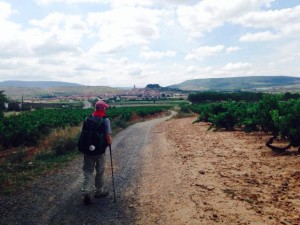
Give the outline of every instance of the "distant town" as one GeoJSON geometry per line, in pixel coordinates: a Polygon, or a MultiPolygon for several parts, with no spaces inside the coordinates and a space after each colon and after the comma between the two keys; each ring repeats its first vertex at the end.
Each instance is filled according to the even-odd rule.
{"type": "MultiPolygon", "coordinates": [[[[88,101],[93,101],[96,99],[101,99],[106,101],[112,104],[117,104],[120,102],[132,102],[151,101],[154,103],[160,101],[169,99],[170,100],[182,100],[187,99],[188,95],[190,92],[177,89],[162,87],[158,84],[149,84],[144,88],[138,88],[134,85],[131,89],[123,90],[119,90],[114,92],[110,91],[104,92],[103,90],[101,94],[97,93],[93,94],[93,92],[83,93],[79,94],[70,92],[61,93],[50,93],[44,94],[37,96],[25,96],[27,97],[22,96],[22,99],[18,100],[11,100],[9,103],[5,104],[5,108],[12,110],[29,110],[35,108],[60,107],[66,107],[77,106],[82,103],[88,101]]],[[[76,87],[72,87],[72,89],[76,89],[76,87]]]]}
{"type": "Polygon", "coordinates": [[[186,99],[188,94],[183,92],[184,91],[173,89],[160,87],[158,84],[150,84],[145,87],[147,88],[137,88],[134,86],[131,90],[125,91],[119,95],[115,96],[115,101],[122,100],[155,100],[171,98],[181,98],[186,99]]]}

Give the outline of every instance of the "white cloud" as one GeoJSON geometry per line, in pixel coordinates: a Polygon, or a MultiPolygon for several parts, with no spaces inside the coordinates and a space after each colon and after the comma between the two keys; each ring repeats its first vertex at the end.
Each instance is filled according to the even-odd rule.
{"type": "Polygon", "coordinates": [[[248,33],[240,38],[241,41],[264,41],[275,40],[280,38],[284,38],[288,36],[294,36],[298,37],[300,29],[300,5],[293,8],[289,8],[278,10],[272,10],[257,12],[250,12],[242,16],[233,19],[232,22],[235,23],[240,24],[246,27],[250,27],[260,29],[266,29],[269,31],[253,33],[255,34],[248,33]]]}
{"type": "Polygon", "coordinates": [[[222,45],[219,45],[215,46],[203,46],[193,50],[193,51],[185,56],[185,59],[188,60],[201,60],[206,57],[208,57],[219,54],[223,51],[225,47],[222,45]]]}
{"type": "Polygon", "coordinates": [[[293,8],[289,8],[278,10],[259,11],[253,12],[249,12],[239,17],[233,19],[232,22],[248,27],[261,28],[271,28],[275,30],[279,30],[283,27],[295,24],[300,22],[300,5],[293,8]]]}
{"type": "Polygon", "coordinates": [[[116,0],[112,0],[111,3],[112,7],[116,7],[133,6],[149,6],[153,5],[153,1],[149,0],[128,0],[124,1],[116,0]]]}
{"type": "Polygon", "coordinates": [[[21,30],[21,26],[19,24],[12,22],[8,19],[12,16],[16,10],[12,9],[11,5],[7,3],[3,2],[0,2],[0,28],[1,32],[0,39],[0,58],[7,57],[11,57],[15,55],[17,55],[24,54],[24,50],[27,50],[25,46],[19,41],[22,36],[21,30]]]}
{"type": "Polygon", "coordinates": [[[158,2],[163,2],[169,4],[176,4],[187,5],[191,4],[191,5],[196,3],[197,2],[199,1],[195,0],[155,0],[158,2]]]}
{"type": "Polygon", "coordinates": [[[48,15],[42,20],[33,20],[29,21],[30,24],[39,28],[44,32],[48,34],[49,39],[56,40],[58,43],[63,44],[71,45],[71,44],[75,45],[79,44],[83,36],[88,33],[87,24],[84,22],[82,17],[78,15],[67,15],[55,12],[48,15]]]}
{"type": "Polygon", "coordinates": [[[226,53],[228,53],[229,54],[240,50],[241,48],[237,46],[231,46],[233,47],[229,47],[226,49],[226,53]]]}
{"type": "Polygon", "coordinates": [[[282,34],[284,37],[289,36],[294,36],[299,37],[300,31],[300,21],[299,23],[289,24],[285,25],[281,30],[282,34]]]}
{"type": "Polygon", "coordinates": [[[198,75],[206,75],[210,74],[213,69],[212,67],[204,67],[192,65],[190,65],[186,67],[186,72],[189,73],[194,73],[198,75]]]}
{"type": "Polygon", "coordinates": [[[42,57],[49,54],[58,54],[68,52],[72,54],[76,53],[77,54],[81,52],[79,45],[84,35],[88,33],[87,27],[80,16],[72,15],[65,15],[61,13],[52,13],[40,20],[33,20],[29,21],[30,28],[24,29],[18,24],[13,23],[9,21],[0,21],[0,27],[3,33],[0,37],[0,51],[1,49],[0,57],[33,57],[34,55],[42,57]]]}
{"type": "Polygon", "coordinates": [[[160,74],[154,71],[154,66],[150,64],[131,62],[127,57],[120,58],[111,58],[107,59],[103,65],[105,70],[100,74],[106,74],[107,79],[102,80],[106,85],[115,86],[132,86],[135,84],[138,86],[145,86],[145,83],[149,83],[153,82],[153,76],[158,74],[160,74]]]}
{"type": "Polygon", "coordinates": [[[188,30],[189,34],[192,38],[197,37],[201,37],[204,33],[209,32],[218,27],[222,25],[226,22],[243,15],[248,12],[259,9],[264,6],[268,6],[275,0],[229,0],[225,1],[213,0],[204,0],[193,6],[179,6],[177,12],[179,21],[182,26],[188,30]]]}
{"type": "Polygon", "coordinates": [[[142,8],[118,8],[102,13],[90,13],[88,16],[88,21],[91,28],[92,29],[98,30],[98,34],[100,41],[93,47],[92,52],[95,53],[99,52],[104,53],[109,53],[118,51],[126,48],[133,45],[144,45],[155,39],[158,39],[160,35],[159,32],[159,28],[158,24],[163,14],[161,11],[142,8]]]}
{"type": "Polygon", "coordinates": [[[198,1],[196,0],[128,0],[124,1],[120,0],[35,0],[36,3],[40,5],[47,5],[55,3],[60,3],[72,5],[70,4],[88,4],[92,3],[105,4],[111,5],[113,8],[131,6],[152,6],[155,4],[163,4],[180,5],[193,4],[198,1]]]}
{"type": "Polygon", "coordinates": [[[48,5],[54,3],[60,3],[73,5],[74,4],[83,4],[96,3],[109,4],[113,7],[115,8],[115,7],[134,6],[151,6],[153,3],[153,1],[149,0],[128,0],[124,1],[116,0],[35,0],[36,3],[40,5],[48,5]]]}
{"type": "Polygon", "coordinates": [[[242,36],[241,36],[239,40],[243,42],[248,42],[265,41],[271,41],[276,40],[280,38],[280,35],[271,33],[270,31],[266,31],[264,32],[252,33],[248,33],[242,36]]]}
{"type": "Polygon", "coordinates": [[[5,2],[0,2],[0,20],[2,19],[6,19],[12,14],[14,13],[12,12],[16,12],[16,11],[12,9],[11,5],[5,2]]]}
{"type": "Polygon", "coordinates": [[[139,75],[145,66],[144,64],[131,62],[128,58],[124,57],[116,59],[115,58],[111,58],[107,59],[105,64],[106,66],[106,70],[109,71],[116,71],[117,74],[124,74],[128,75],[132,74],[139,75]]]}
{"type": "Polygon", "coordinates": [[[151,51],[150,48],[146,47],[142,48],[142,49],[140,53],[140,58],[147,59],[145,60],[154,59],[160,59],[166,57],[174,57],[176,56],[176,52],[174,51],[169,50],[165,51],[151,51]]]}
{"type": "Polygon", "coordinates": [[[224,66],[218,67],[217,66],[211,67],[206,67],[200,68],[202,67],[197,67],[196,66],[197,70],[192,72],[196,75],[192,78],[194,79],[205,78],[228,77],[246,76],[257,75],[258,75],[257,70],[257,68],[253,68],[253,65],[250,63],[239,62],[235,63],[228,63],[224,66]]]}
{"type": "Polygon", "coordinates": [[[251,68],[252,64],[248,63],[239,62],[237,63],[229,63],[224,66],[221,70],[230,71],[242,70],[251,68]]]}
{"type": "Polygon", "coordinates": [[[40,5],[48,5],[54,3],[64,3],[69,4],[86,3],[107,3],[110,1],[108,0],[35,0],[36,3],[40,5]]]}

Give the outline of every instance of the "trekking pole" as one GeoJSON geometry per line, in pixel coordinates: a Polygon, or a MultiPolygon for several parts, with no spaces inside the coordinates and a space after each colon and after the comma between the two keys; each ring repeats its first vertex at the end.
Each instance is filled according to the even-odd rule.
{"type": "Polygon", "coordinates": [[[112,156],[111,145],[109,145],[110,153],[111,164],[112,178],[113,189],[114,195],[114,202],[116,202],[115,187],[114,182],[114,178],[113,167],[112,156]]]}

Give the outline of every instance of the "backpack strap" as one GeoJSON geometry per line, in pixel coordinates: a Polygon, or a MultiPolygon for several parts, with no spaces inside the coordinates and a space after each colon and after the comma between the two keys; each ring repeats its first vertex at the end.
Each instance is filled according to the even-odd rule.
{"type": "Polygon", "coordinates": [[[105,118],[101,117],[97,124],[97,129],[101,129],[101,125],[104,123],[104,119],[105,118]]]}

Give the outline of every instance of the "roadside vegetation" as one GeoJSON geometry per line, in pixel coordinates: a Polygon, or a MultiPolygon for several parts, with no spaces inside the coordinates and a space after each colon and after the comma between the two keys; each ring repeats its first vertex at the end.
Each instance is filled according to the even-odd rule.
{"type": "Polygon", "coordinates": [[[298,93],[294,94],[289,93],[272,95],[273,94],[249,93],[220,93],[213,92],[209,93],[201,93],[190,95],[189,98],[193,103],[189,108],[200,115],[195,122],[208,122],[212,124],[210,128],[230,130],[234,130],[238,128],[244,130],[245,132],[262,131],[271,136],[266,144],[271,150],[278,153],[282,153],[292,147],[298,148],[300,154],[300,96],[298,93]]]}

